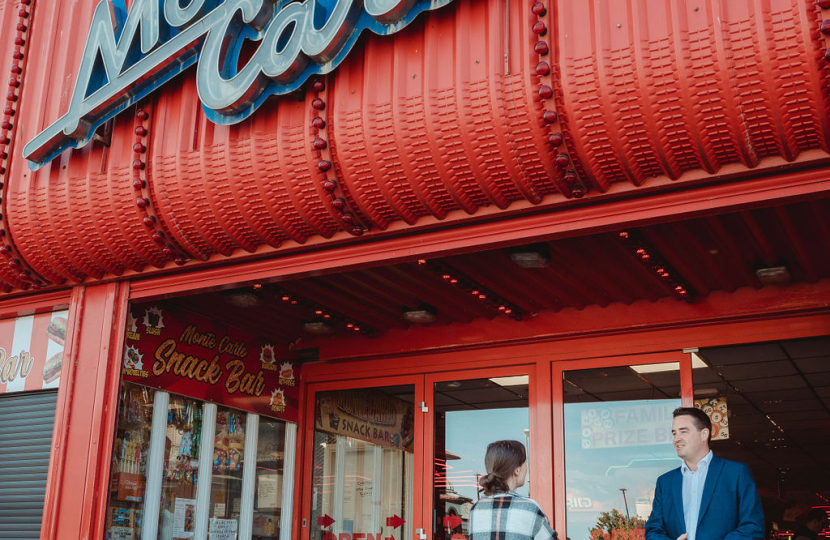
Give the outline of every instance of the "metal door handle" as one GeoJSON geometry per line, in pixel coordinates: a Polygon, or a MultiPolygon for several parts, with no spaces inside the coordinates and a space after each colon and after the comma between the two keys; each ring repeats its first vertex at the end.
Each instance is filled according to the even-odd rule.
{"type": "Polygon", "coordinates": [[[415,531],[419,536],[420,540],[426,540],[427,536],[425,533],[423,528],[419,528],[415,531]]]}

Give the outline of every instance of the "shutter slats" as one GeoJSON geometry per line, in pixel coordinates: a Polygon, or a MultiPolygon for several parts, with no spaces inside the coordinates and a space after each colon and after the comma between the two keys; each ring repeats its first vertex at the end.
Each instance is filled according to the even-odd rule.
{"type": "Polygon", "coordinates": [[[0,396],[0,539],[17,540],[39,539],[40,532],[57,395],[57,391],[43,391],[23,394],[8,394],[0,396]]]}

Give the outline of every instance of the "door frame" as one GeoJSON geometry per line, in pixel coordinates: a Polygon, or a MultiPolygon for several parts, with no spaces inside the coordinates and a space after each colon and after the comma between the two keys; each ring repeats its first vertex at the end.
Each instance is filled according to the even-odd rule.
{"type": "Polygon", "coordinates": [[[553,455],[554,496],[556,500],[564,502],[555,508],[553,514],[553,521],[561,539],[567,537],[567,503],[565,469],[564,420],[564,395],[562,381],[563,372],[568,371],[606,367],[614,367],[672,362],[679,362],[680,370],[681,405],[685,407],[693,406],[691,354],[677,350],[663,352],[603,357],[567,361],[555,361],[551,363],[551,376],[553,411],[553,431],[561,435],[554,438],[553,455]]]}
{"type": "MultiPolygon", "coordinates": [[[[414,387],[414,403],[417,410],[418,403],[424,401],[424,376],[416,374],[389,376],[309,383],[306,387],[302,417],[303,464],[301,474],[297,475],[297,484],[294,492],[298,494],[300,522],[298,527],[300,540],[312,540],[311,532],[316,526],[311,520],[311,505],[313,470],[314,432],[315,431],[314,418],[317,392],[406,385],[411,383],[414,387]]],[[[415,525],[424,521],[422,502],[423,498],[422,483],[417,480],[424,476],[423,461],[419,456],[423,456],[424,444],[423,437],[419,437],[419,433],[423,433],[423,415],[419,415],[416,410],[414,417],[414,430],[413,491],[412,509],[413,523],[406,524],[416,530],[415,525]]],[[[417,537],[413,531],[413,538],[417,537]]]]}
{"type": "MultiPolygon", "coordinates": [[[[538,374],[548,371],[539,369],[538,363],[525,363],[499,367],[471,369],[428,373],[425,378],[425,388],[426,404],[429,409],[424,418],[424,467],[434,469],[434,429],[435,395],[433,390],[435,383],[440,382],[521,375],[529,375],[528,400],[529,427],[532,433],[538,433],[538,443],[532,444],[533,452],[528,449],[531,470],[545,470],[551,464],[550,444],[551,430],[550,415],[544,411],[545,407],[535,405],[540,401],[547,402],[546,397],[550,395],[549,388],[549,381],[539,381],[538,374]]],[[[434,474],[430,474],[424,483],[422,504],[424,509],[427,539],[434,537],[432,512],[434,485],[434,474]]],[[[541,482],[534,478],[534,490],[530,496],[538,502],[547,514],[552,506],[552,484],[550,480],[541,482]]]]}

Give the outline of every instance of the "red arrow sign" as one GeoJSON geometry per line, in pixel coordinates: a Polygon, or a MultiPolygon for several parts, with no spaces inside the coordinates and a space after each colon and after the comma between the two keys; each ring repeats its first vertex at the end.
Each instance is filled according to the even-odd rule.
{"type": "Polygon", "coordinates": [[[394,517],[386,517],[386,525],[395,528],[401,527],[406,521],[397,515],[392,516],[394,517]]]}
{"type": "Polygon", "coordinates": [[[444,517],[443,522],[444,526],[453,529],[462,524],[463,520],[459,516],[454,514],[449,515],[444,517]]]}
{"type": "Polygon", "coordinates": [[[317,521],[318,525],[324,528],[329,526],[335,522],[335,520],[326,514],[326,515],[320,517],[319,516],[317,521]]]}

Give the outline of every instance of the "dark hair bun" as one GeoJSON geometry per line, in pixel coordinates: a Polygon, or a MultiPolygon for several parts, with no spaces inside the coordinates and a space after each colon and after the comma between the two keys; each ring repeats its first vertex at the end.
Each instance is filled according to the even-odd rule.
{"type": "Polygon", "coordinates": [[[492,495],[498,492],[504,492],[509,491],[509,488],[504,480],[497,475],[492,473],[484,475],[480,478],[479,483],[481,487],[486,495],[492,495]]]}

